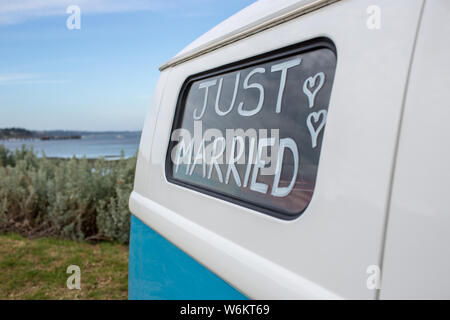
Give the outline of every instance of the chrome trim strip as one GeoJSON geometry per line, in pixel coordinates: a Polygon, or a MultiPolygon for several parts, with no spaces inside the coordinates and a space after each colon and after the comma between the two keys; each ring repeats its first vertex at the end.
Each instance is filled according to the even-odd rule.
{"type": "Polygon", "coordinates": [[[237,30],[228,34],[221,38],[209,42],[197,48],[178,57],[172,59],[160,66],[159,70],[162,71],[166,69],[193,59],[222,47],[250,36],[288,21],[338,1],[341,0],[316,0],[292,11],[288,10],[288,12],[274,17],[269,16],[265,21],[260,22],[256,25],[247,27],[242,30],[237,30]]]}

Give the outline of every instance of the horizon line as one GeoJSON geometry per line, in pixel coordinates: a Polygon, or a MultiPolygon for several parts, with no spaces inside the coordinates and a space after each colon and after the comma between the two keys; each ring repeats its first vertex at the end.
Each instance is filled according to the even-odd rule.
{"type": "Polygon", "coordinates": [[[11,129],[18,129],[37,132],[61,131],[70,132],[96,132],[100,133],[105,132],[142,132],[143,129],[137,129],[131,130],[133,129],[123,130],[112,129],[104,130],[98,130],[78,129],[30,129],[22,127],[17,127],[14,126],[10,127],[0,127],[0,130],[11,129]]]}

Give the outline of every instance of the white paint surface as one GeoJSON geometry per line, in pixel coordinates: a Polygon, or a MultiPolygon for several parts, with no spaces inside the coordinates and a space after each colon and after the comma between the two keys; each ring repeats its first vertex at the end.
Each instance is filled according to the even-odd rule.
{"type": "Polygon", "coordinates": [[[450,47],[449,37],[450,33],[450,0],[432,0],[426,1],[421,27],[417,41],[404,113],[394,180],[387,232],[386,245],[382,275],[381,298],[390,299],[450,299],[450,206],[448,201],[450,192],[450,150],[449,146],[450,130],[450,61],[449,57],[450,47]]]}
{"type": "MultiPolygon", "coordinates": [[[[347,0],[338,2],[165,70],[157,87],[151,111],[144,128],[139,156],[135,187],[130,203],[132,212],[180,248],[244,293],[253,298],[344,298],[375,299],[376,291],[367,289],[367,267],[381,262],[384,231],[395,150],[408,71],[422,0],[378,0],[374,2],[382,8],[382,29],[372,31],[366,27],[367,7],[374,4],[373,0],[347,0]],[[328,113],[316,186],[312,201],[302,216],[294,221],[283,221],[237,205],[169,183],[165,177],[165,160],[176,104],[182,84],[191,75],[317,37],[328,37],[335,43],[338,55],[336,73],[328,113]]],[[[281,7],[292,5],[295,1],[264,1],[253,5],[254,22],[261,17],[258,13],[272,10],[275,2],[281,7]]],[[[198,40],[185,50],[198,46],[198,40]]],[[[448,222],[444,215],[438,215],[443,222],[448,222]]],[[[234,19],[243,18],[238,14],[234,19]]]]}

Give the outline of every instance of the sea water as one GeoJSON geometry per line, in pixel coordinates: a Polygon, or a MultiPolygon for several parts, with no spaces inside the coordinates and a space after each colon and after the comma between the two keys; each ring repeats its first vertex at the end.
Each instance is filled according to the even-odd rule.
{"type": "Polygon", "coordinates": [[[44,153],[49,158],[70,158],[74,156],[80,158],[84,156],[89,159],[103,157],[112,160],[120,158],[121,153],[123,150],[125,158],[133,157],[137,152],[140,140],[141,132],[112,132],[108,133],[89,133],[83,134],[81,139],[61,140],[41,140],[37,139],[19,140],[0,140],[0,144],[4,145],[7,149],[14,150],[20,148],[24,145],[28,147],[32,146],[36,154],[41,157],[44,153]]]}

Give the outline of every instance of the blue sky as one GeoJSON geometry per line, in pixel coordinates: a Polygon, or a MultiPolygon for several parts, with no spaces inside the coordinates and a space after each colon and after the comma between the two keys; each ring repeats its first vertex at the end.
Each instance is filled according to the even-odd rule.
{"type": "Polygon", "coordinates": [[[253,2],[252,0],[99,0],[0,0],[0,128],[12,126],[38,130],[63,129],[68,130],[140,130],[149,105],[149,101],[159,74],[158,67],[173,56],[189,43],[220,22],[253,2]],[[66,8],[72,4],[80,5],[81,13],[81,30],[69,30],[66,26],[66,8]]]}

